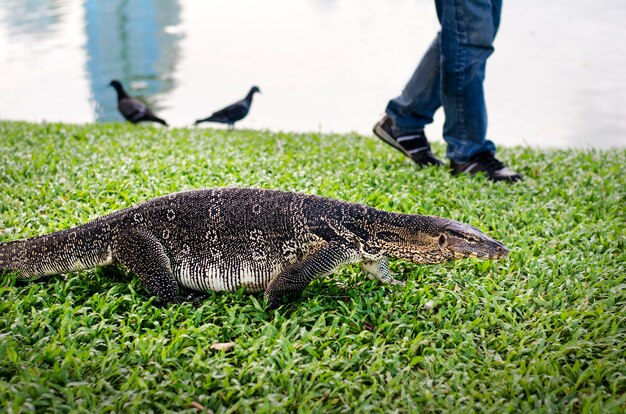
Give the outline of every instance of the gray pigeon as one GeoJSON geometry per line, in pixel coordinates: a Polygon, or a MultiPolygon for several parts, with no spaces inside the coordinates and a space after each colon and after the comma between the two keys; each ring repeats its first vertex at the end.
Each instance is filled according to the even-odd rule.
{"type": "Polygon", "coordinates": [[[129,96],[124,89],[121,83],[117,80],[111,80],[110,86],[114,87],[117,93],[118,99],[118,109],[125,119],[134,124],[141,122],[157,122],[166,126],[169,126],[164,120],[158,117],[144,104],[140,101],[129,96]]]}
{"type": "Polygon", "coordinates": [[[209,117],[195,121],[195,125],[205,122],[212,122],[228,124],[230,128],[234,128],[234,124],[245,117],[249,111],[254,93],[261,92],[257,86],[253,86],[245,98],[214,113],[209,117]]]}

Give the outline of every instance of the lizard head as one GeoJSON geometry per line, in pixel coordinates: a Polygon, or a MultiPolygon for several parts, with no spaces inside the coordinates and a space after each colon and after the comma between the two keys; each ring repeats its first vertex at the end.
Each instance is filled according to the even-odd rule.
{"type": "Polygon", "coordinates": [[[502,243],[487,236],[475,227],[452,220],[429,216],[408,216],[404,226],[393,227],[387,226],[380,228],[376,235],[376,239],[381,243],[380,248],[390,256],[407,260],[417,263],[440,263],[457,259],[471,257],[485,259],[496,259],[507,256],[509,252],[502,243]]]}
{"type": "Polygon", "coordinates": [[[469,257],[485,259],[497,259],[508,256],[509,250],[500,242],[489,237],[474,227],[469,225],[453,221],[451,221],[440,233],[437,239],[437,246],[443,251],[451,252],[455,258],[464,258],[469,257]]]}

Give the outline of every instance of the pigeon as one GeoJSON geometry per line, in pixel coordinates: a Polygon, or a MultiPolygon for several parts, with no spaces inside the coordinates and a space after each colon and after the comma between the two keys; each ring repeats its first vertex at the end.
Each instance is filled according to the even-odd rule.
{"type": "Polygon", "coordinates": [[[117,80],[112,80],[109,85],[115,88],[118,98],[118,109],[125,119],[134,124],[141,122],[157,122],[166,126],[169,126],[164,120],[158,117],[144,104],[138,100],[129,96],[124,89],[121,83],[117,80]]]}
{"type": "Polygon", "coordinates": [[[228,124],[230,128],[234,128],[234,124],[245,117],[249,111],[254,93],[261,92],[257,86],[253,86],[250,90],[245,98],[214,113],[209,117],[195,121],[195,125],[204,122],[212,122],[228,124]]]}

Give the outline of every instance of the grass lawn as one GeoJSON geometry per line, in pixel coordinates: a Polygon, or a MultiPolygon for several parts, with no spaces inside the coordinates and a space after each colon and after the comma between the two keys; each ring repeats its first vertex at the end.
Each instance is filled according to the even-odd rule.
{"type": "MultiPolygon", "coordinates": [[[[505,244],[511,251],[509,258],[494,262],[469,259],[454,263],[421,266],[392,260],[392,271],[408,285],[404,288],[385,286],[366,278],[355,265],[306,288],[302,301],[267,314],[260,298],[240,291],[214,294],[199,307],[176,304],[163,309],[154,307],[138,281],[110,269],[91,270],[24,283],[9,275],[0,277],[0,412],[43,411],[157,411],[196,412],[203,408],[217,412],[556,412],[624,412],[626,408],[626,265],[625,238],[626,150],[598,151],[501,148],[498,156],[527,178],[519,185],[492,184],[481,177],[451,178],[446,169],[417,169],[410,161],[373,138],[354,135],[291,134],[243,130],[173,129],[115,124],[81,126],[0,122],[0,242],[29,237],[71,227],[124,207],[171,192],[201,187],[248,186],[298,191],[363,203],[390,211],[444,216],[474,225],[505,244]],[[234,341],[231,351],[212,351],[211,344],[234,341]]],[[[436,154],[443,156],[444,146],[434,145],[436,154]]]]}

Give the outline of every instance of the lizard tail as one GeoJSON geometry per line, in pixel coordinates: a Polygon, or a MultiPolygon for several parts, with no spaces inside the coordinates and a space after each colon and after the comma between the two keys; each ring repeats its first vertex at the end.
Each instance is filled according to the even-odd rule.
{"type": "Polygon", "coordinates": [[[111,263],[112,259],[108,231],[90,222],[81,226],[37,237],[4,243],[0,243],[0,273],[17,273],[20,279],[34,279],[39,277],[86,269],[111,263]]]}

